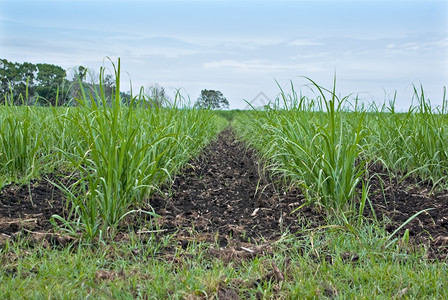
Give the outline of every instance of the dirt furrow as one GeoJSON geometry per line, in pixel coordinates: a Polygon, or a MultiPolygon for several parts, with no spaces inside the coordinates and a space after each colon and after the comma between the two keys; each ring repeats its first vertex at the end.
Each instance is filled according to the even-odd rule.
{"type": "Polygon", "coordinates": [[[258,161],[253,150],[249,149],[242,143],[235,140],[235,136],[231,129],[225,129],[202,155],[191,162],[175,179],[171,190],[166,190],[168,197],[155,196],[150,203],[162,217],[159,221],[164,228],[173,231],[180,228],[187,232],[193,230],[202,233],[219,234],[222,240],[233,238],[244,240],[264,238],[271,239],[278,237],[287,229],[293,232],[297,231],[299,225],[297,215],[290,213],[302,203],[303,198],[298,190],[291,190],[287,193],[275,191],[274,185],[265,180],[260,180],[260,173],[258,161]]]}

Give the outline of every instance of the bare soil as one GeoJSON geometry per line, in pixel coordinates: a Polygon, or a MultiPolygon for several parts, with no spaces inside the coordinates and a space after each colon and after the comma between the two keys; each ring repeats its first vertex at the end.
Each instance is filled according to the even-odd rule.
{"type": "MultiPolygon", "coordinates": [[[[310,228],[325,225],[325,219],[310,205],[293,212],[304,203],[304,197],[298,188],[292,187],[286,190],[273,183],[263,172],[255,151],[237,141],[231,129],[225,129],[201,156],[191,161],[175,178],[172,186],[163,188],[161,194],[154,195],[150,200],[155,212],[161,216],[157,221],[159,230],[169,233],[175,233],[181,245],[185,246],[194,241],[206,241],[217,243],[224,248],[234,242],[255,244],[265,240],[275,240],[285,232],[296,233],[306,226],[310,228]]],[[[396,179],[391,180],[379,172],[371,181],[370,197],[376,217],[380,220],[388,220],[386,229],[391,233],[412,216],[423,209],[435,208],[417,216],[402,229],[397,236],[402,235],[405,229],[409,229],[411,243],[417,245],[424,245],[429,248],[430,258],[446,259],[448,252],[448,190],[429,195],[429,188],[417,185],[413,180],[409,179],[398,184],[396,179]]],[[[3,241],[24,233],[45,236],[48,241],[61,243],[60,239],[54,239],[52,224],[48,221],[51,215],[64,213],[65,201],[62,193],[46,179],[41,179],[24,186],[11,185],[4,187],[0,193],[0,246],[3,241]]],[[[367,217],[373,218],[374,214],[368,207],[365,213],[367,217]]],[[[233,255],[239,255],[234,250],[233,255]]],[[[136,232],[142,228],[135,228],[136,232]]]]}

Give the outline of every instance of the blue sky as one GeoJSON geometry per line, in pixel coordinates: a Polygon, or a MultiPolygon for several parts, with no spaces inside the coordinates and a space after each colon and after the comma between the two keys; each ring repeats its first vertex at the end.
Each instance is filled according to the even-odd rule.
{"type": "Polygon", "coordinates": [[[382,102],[389,99],[397,91],[397,105],[404,108],[410,105],[412,98],[412,84],[423,85],[426,94],[435,105],[441,104],[444,86],[448,86],[448,1],[363,1],[132,1],[40,1],[0,0],[0,57],[16,62],[51,63],[67,68],[83,65],[97,72],[102,65],[111,66],[104,57],[121,58],[125,91],[129,89],[129,79],[135,91],[141,86],[147,87],[157,83],[171,91],[182,87],[182,94],[195,101],[202,89],[221,90],[233,108],[244,108],[246,104],[243,99],[250,101],[261,91],[271,98],[275,98],[279,91],[276,81],[287,90],[291,79],[297,88],[307,93],[306,82],[301,76],[307,76],[324,86],[330,88],[336,72],[338,93],[342,95],[353,93],[368,101],[382,102]]]}

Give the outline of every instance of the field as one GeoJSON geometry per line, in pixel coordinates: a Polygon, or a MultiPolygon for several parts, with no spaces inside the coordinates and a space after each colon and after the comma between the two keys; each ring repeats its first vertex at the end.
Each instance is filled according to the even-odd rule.
{"type": "Polygon", "coordinates": [[[310,80],[317,96],[313,99],[301,96],[292,88],[263,110],[243,111],[214,111],[193,109],[186,106],[158,107],[141,94],[124,104],[118,93],[109,98],[101,91],[86,91],[75,107],[14,106],[6,104],[0,107],[0,261],[0,296],[10,299],[72,298],[210,299],[395,298],[448,298],[448,264],[448,124],[446,99],[442,107],[432,108],[422,89],[415,88],[416,105],[405,112],[396,112],[393,105],[363,107],[353,98],[338,98],[335,89],[327,90],[310,80]]]}

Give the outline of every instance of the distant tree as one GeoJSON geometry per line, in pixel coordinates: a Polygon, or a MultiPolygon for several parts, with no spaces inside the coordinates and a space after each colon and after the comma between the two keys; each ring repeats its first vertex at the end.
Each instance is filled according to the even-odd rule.
{"type": "Polygon", "coordinates": [[[115,93],[116,89],[115,81],[112,75],[109,74],[105,76],[103,82],[102,82],[105,95],[109,102],[111,100],[115,93]]]}
{"type": "Polygon", "coordinates": [[[120,90],[120,94],[121,102],[126,105],[130,105],[130,104],[132,100],[132,98],[130,92],[121,92],[120,90]]]}
{"type": "Polygon", "coordinates": [[[11,91],[10,88],[12,88],[19,77],[18,74],[18,70],[15,64],[5,59],[0,59],[0,94],[1,98],[0,101],[3,102],[8,96],[8,99],[11,91]]]}
{"type": "Polygon", "coordinates": [[[196,109],[197,108],[208,109],[228,109],[229,107],[229,103],[227,99],[223,96],[222,92],[213,90],[202,90],[200,96],[197,100],[195,104],[196,109]]]}
{"type": "MultiPolygon", "coordinates": [[[[85,80],[87,75],[88,69],[83,66],[79,66],[72,74],[73,74],[72,80],[71,95],[70,97],[74,99],[81,99],[82,95],[81,88],[85,88],[85,80]]],[[[73,103],[76,104],[76,101],[73,103]]]]}
{"type": "Polygon", "coordinates": [[[36,65],[26,62],[21,64],[10,62],[5,59],[0,59],[0,83],[1,81],[0,100],[2,102],[6,100],[11,101],[11,93],[15,104],[27,104],[27,101],[34,96],[34,87],[35,89],[34,80],[37,69],[36,65]]]}
{"type": "MultiPolygon", "coordinates": [[[[99,76],[92,73],[85,67],[81,66],[71,69],[68,76],[66,71],[58,66],[44,63],[34,64],[26,62],[22,63],[9,62],[8,60],[0,58],[0,103],[7,101],[12,104],[19,105],[25,104],[56,105],[64,105],[70,100],[71,104],[76,105],[77,103],[76,99],[82,99],[82,91],[83,89],[90,100],[99,101],[98,97],[100,89],[100,83],[97,81],[99,76]],[[90,83],[86,82],[89,80],[93,81],[90,83]]],[[[105,75],[101,82],[106,99],[110,101],[116,93],[116,83],[112,75],[105,75]]],[[[164,89],[156,86],[150,96],[161,104],[167,97],[164,89]]],[[[131,103],[131,94],[120,92],[123,103],[131,103]]]]}
{"type": "Polygon", "coordinates": [[[83,66],[79,66],[78,69],[77,77],[79,77],[82,83],[84,81],[87,75],[88,68],[87,70],[87,68],[83,66]]]}
{"type": "Polygon", "coordinates": [[[15,87],[17,93],[26,97],[25,101],[28,101],[34,96],[35,92],[35,83],[34,81],[37,69],[36,65],[31,63],[25,62],[21,64],[19,64],[19,73],[21,78],[21,82],[15,87]]]}
{"type": "Polygon", "coordinates": [[[155,84],[151,86],[147,89],[148,91],[148,101],[150,106],[156,106],[160,107],[170,102],[169,96],[167,94],[165,88],[160,86],[159,84],[155,83],[155,84]]]}
{"type": "Polygon", "coordinates": [[[66,71],[61,67],[50,64],[36,64],[38,70],[36,80],[37,83],[36,88],[36,92],[38,96],[37,100],[40,104],[49,105],[62,105],[66,103],[67,93],[64,82],[65,84],[66,71]]]}

